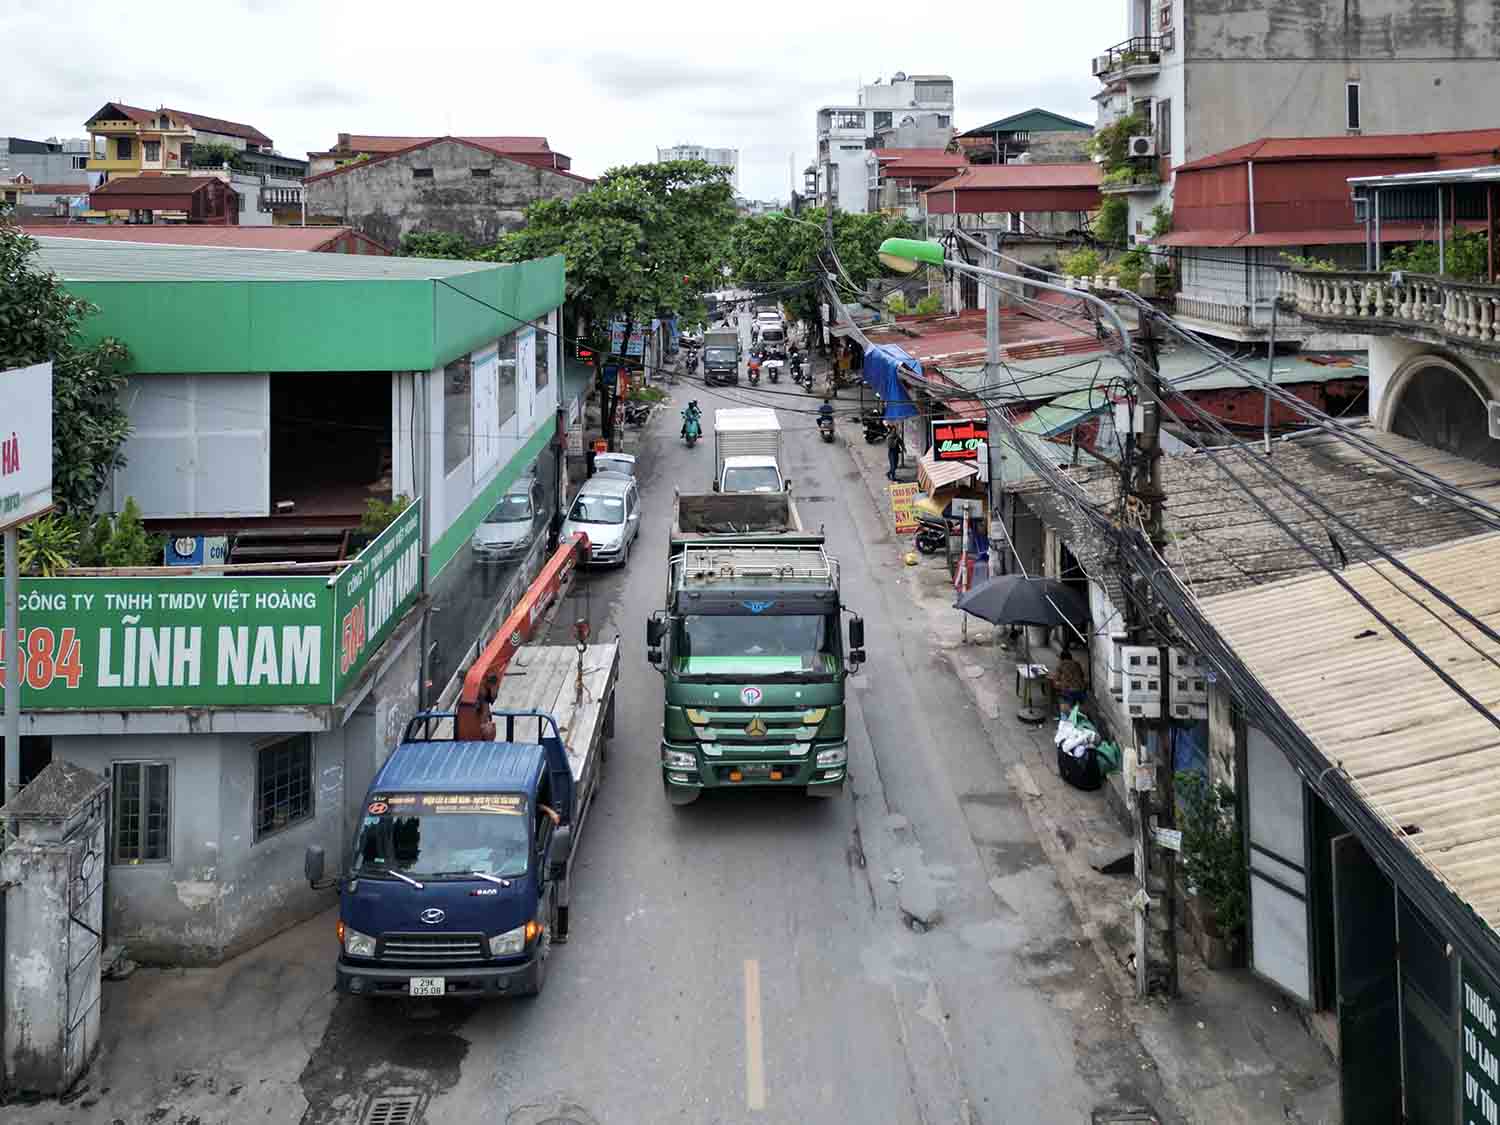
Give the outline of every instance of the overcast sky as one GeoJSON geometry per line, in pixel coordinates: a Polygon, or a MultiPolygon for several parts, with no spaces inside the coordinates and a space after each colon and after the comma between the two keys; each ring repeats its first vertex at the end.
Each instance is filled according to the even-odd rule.
{"type": "Polygon", "coordinates": [[[184,3],[173,0],[0,0],[0,41],[8,45],[0,134],[32,138],[84,136],[83,121],[109,99],[152,108],[162,105],[253,124],[293,156],[333,145],[337,133],[543,135],[584,174],[655,158],[655,146],[688,142],[741,149],[741,193],[752,198],[786,198],[789,156],[800,170],[813,157],[817,106],[852,100],[858,84],[899,71],[951,74],[956,85],[956,126],[965,129],[1036,105],[1092,122],[1090,59],[1124,37],[1125,0],[1073,0],[995,5],[868,2],[827,6],[776,0],[737,4],[663,3],[457,3],[450,0],[224,0],[184,3]]]}

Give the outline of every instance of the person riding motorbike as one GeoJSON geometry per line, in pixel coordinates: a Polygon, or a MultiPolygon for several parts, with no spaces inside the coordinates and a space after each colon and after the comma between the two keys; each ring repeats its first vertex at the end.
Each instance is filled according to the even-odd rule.
{"type": "Polygon", "coordinates": [[[691,400],[682,412],[683,422],[679,436],[687,438],[690,424],[701,433],[701,411],[696,400],[691,400]]]}

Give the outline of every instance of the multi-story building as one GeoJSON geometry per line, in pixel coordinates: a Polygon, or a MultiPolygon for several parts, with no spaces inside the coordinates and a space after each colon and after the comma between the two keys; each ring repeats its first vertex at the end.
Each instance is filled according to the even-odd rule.
{"type": "Polygon", "coordinates": [[[1141,131],[1132,142],[1132,170],[1105,183],[1103,191],[1127,195],[1131,238],[1149,241],[1154,207],[1171,205],[1173,169],[1260,138],[1403,133],[1492,127],[1493,105],[1500,90],[1500,25],[1492,21],[1493,6],[1441,0],[1415,8],[1406,0],[1367,0],[1357,5],[1319,0],[1290,7],[1264,0],[1228,5],[1212,0],[1126,0],[1128,38],[1102,51],[1092,59],[1102,126],[1129,116],[1140,117],[1141,131]]]}
{"type": "Polygon", "coordinates": [[[909,75],[899,71],[887,82],[879,79],[861,88],[854,103],[824,105],[817,112],[816,198],[819,206],[825,206],[831,194],[838,209],[864,213],[869,207],[869,153],[876,149],[921,148],[945,149],[953,138],[954,83],[948,75],[909,75]]]}
{"type": "Polygon", "coordinates": [[[668,147],[657,146],[657,163],[684,160],[699,160],[731,171],[730,183],[738,192],[739,184],[739,150],[735,148],[720,148],[689,144],[680,144],[668,147]]]}
{"type": "Polygon", "coordinates": [[[144,172],[160,174],[188,174],[192,167],[194,143],[224,144],[239,154],[271,155],[274,151],[271,139],[253,126],[164,107],[149,110],[119,102],[106,103],[84,124],[91,137],[91,154],[86,170],[101,173],[105,180],[118,175],[138,175],[144,172]]]}
{"type": "Polygon", "coordinates": [[[59,139],[54,137],[41,141],[12,137],[0,137],[0,180],[12,180],[23,176],[34,183],[51,185],[74,184],[87,187],[89,183],[88,164],[91,142],[86,138],[59,139]]]}
{"type": "Polygon", "coordinates": [[[366,159],[357,159],[305,179],[303,189],[309,221],[339,222],[356,228],[366,235],[394,248],[407,233],[445,233],[457,235],[477,246],[492,243],[501,235],[524,225],[526,207],[542,199],[568,198],[588,188],[593,182],[555,165],[568,162],[566,157],[547,151],[521,155],[482,142],[481,138],[438,137],[366,159]]]}

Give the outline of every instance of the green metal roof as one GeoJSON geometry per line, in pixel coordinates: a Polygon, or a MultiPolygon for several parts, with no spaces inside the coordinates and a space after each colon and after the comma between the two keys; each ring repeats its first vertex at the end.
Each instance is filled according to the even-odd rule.
{"type": "Polygon", "coordinates": [[[1063,116],[1038,107],[1030,109],[966,131],[958,135],[970,137],[999,132],[1092,131],[1093,126],[1085,122],[1063,116]]]}
{"type": "Polygon", "coordinates": [[[85,343],[113,335],[130,347],[132,371],[146,373],[300,372],[430,370],[562,305],[565,267],[561,256],[514,264],[335,254],[106,243],[39,237],[41,263],[55,272],[70,291],[100,309],[82,325],[85,343]]]}

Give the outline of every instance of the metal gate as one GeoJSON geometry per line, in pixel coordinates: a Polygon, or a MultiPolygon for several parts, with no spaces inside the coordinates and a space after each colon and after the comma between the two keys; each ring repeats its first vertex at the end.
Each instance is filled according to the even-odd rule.
{"type": "Polygon", "coordinates": [[[79,845],[71,852],[68,891],[68,917],[66,947],[66,990],[65,1067],[70,1074],[81,1074],[88,1064],[97,1041],[99,1021],[93,1018],[101,1002],[103,938],[106,821],[108,789],[95,794],[76,833],[70,838],[79,845]]]}

